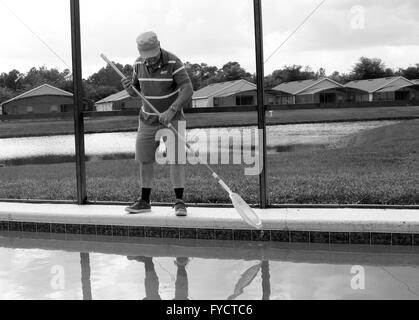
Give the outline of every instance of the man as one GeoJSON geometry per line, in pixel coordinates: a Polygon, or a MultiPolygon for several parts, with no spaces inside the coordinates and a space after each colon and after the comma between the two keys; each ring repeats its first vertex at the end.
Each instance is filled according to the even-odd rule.
{"type": "MultiPolygon", "coordinates": [[[[137,38],[137,45],[140,55],[134,65],[133,79],[124,79],[122,84],[127,92],[132,96],[136,96],[132,86],[142,92],[145,97],[161,114],[157,114],[144,102],[141,110],[138,133],[136,143],[136,160],[140,163],[141,197],[125,210],[131,214],[151,212],[150,198],[153,180],[155,156],[160,139],[156,138],[160,130],[165,128],[171,123],[173,127],[178,128],[178,123],[185,120],[183,110],[193,95],[193,87],[183,64],[179,58],[160,47],[160,43],[154,31],[140,34],[137,38]]],[[[174,207],[177,216],[186,216],[187,212],[183,197],[185,185],[185,164],[179,163],[180,152],[186,153],[184,145],[176,138],[176,146],[171,150],[176,150],[176,163],[170,165],[170,176],[176,198],[174,207]]]]}

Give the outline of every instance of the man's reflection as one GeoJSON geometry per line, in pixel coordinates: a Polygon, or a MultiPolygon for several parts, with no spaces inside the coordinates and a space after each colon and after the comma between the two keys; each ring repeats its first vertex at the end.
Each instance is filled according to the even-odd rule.
{"type": "Polygon", "coordinates": [[[128,257],[128,260],[133,260],[144,263],[145,271],[145,277],[144,284],[146,297],[142,300],[161,300],[159,293],[159,281],[154,265],[152,257],[145,257],[142,256],[138,257],[128,257]]]}
{"type": "MultiPolygon", "coordinates": [[[[144,263],[145,271],[145,277],[144,284],[146,297],[142,300],[161,300],[159,293],[159,281],[154,265],[152,257],[148,257],[140,256],[136,257],[128,256],[128,260],[132,261],[136,261],[144,263]]],[[[186,267],[190,259],[186,257],[177,257],[174,262],[177,267],[177,273],[175,285],[175,295],[174,300],[188,300],[188,279],[187,274],[186,267]]]]}
{"type": "Polygon", "coordinates": [[[175,285],[175,296],[174,300],[188,300],[188,278],[186,268],[187,263],[188,265],[189,259],[190,258],[184,257],[178,257],[175,261],[175,265],[177,265],[177,275],[175,285]]]}

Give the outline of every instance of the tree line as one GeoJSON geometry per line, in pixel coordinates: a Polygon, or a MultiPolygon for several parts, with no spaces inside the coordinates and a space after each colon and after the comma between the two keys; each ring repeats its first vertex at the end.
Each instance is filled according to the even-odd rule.
{"type": "MultiPolygon", "coordinates": [[[[349,73],[340,73],[336,71],[331,74],[327,75],[325,69],[321,68],[315,72],[308,66],[304,67],[300,65],[285,66],[273,72],[265,77],[265,89],[270,89],[284,82],[296,81],[321,78],[326,76],[338,82],[343,83],[355,80],[373,79],[385,77],[403,76],[410,80],[419,78],[419,63],[404,69],[400,68],[396,70],[386,67],[385,63],[379,58],[373,58],[361,57],[349,73]]],[[[60,71],[54,68],[49,69],[44,66],[39,68],[32,68],[26,73],[22,73],[15,69],[7,73],[0,73],[0,103],[43,84],[48,84],[69,92],[73,92],[71,71],[67,69],[60,71]]],[[[248,72],[237,62],[229,62],[220,68],[203,63],[193,63],[187,62],[186,67],[195,91],[210,84],[241,79],[245,79],[255,84],[256,75],[248,72]]],[[[95,102],[123,90],[119,78],[111,68],[107,66],[83,80],[84,97],[95,102]]],[[[133,71],[131,65],[115,64],[127,75],[131,75],[133,71]]]]}

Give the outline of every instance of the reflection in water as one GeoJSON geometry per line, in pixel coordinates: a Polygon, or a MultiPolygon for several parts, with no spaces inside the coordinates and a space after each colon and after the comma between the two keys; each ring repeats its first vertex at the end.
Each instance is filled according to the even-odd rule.
{"type": "MultiPolygon", "coordinates": [[[[269,261],[263,261],[251,267],[244,272],[235,287],[234,294],[228,297],[228,300],[232,300],[238,297],[243,293],[245,288],[251,284],[261,269],[262,269],[262,282],[263,300],[269,300],[270,295],[269,270],[269,261]]],[[[161,300],[161,297],[159,293],[159,279],[157,275],[152,257],[138,256],[137,257],[129,256],[126,258],[131,261],[136,261],[144,263],[145,273],[144,285],[145,289],[145,298],[142,300],[161,300]]],[[[174,262],[177,267],[177,272],[175,284],[175,295],[173,300],[189,300],[189,295],[188,276],[186,268],[190,260],[188,257],[177,257],[174,262]]]]}
{"type": "MultiPolygon", "coordinates": [[[[159,280],[154,266],[153,257],[148,257],[140,256],[136,257],[128,256],[128,260],[134,260],[139,262],[144,263],[145,271],[145,276],[144,283],[146,297],[142,300],[161,300],[159,292],[159,280]]],[[[188,300],[188,278],[187,274],[186,267],[189,262],[189,258],[185,257],[179,257],[175,259],[175,264],[177,267],[177,274],[175,284],[175,295],[174,300],[188,300]]]]}
{"type": "Polygon", "coordinates": [[[188,285],[188,277],[186,269],[186,267],[189,262],[189,258],[183,257],[180,257],[176,258],[175,263],[177,266],[177,275],[175,285],[175,296],[174,300],[189,300],[188,297],[188,290],[189,292],[188,285]]]}
{"type": "Polygon", "coordinates": [[[261,263],[257,263],[259,264],[253,266],[249,268],[242,274],[235,287],[234,291],[235,292],[226,299],[228,300],[233,300],[243,294],[245,288],[251,284],[259,272],[259,271],[261,267],[261,263]]]}
{"type": "Polygon", "coordinates": [[[261,269],[262,285],[262,300],[269,300],[271,292],[270,289],[269,261],[261,261],[261,262],[254,266],[252,266],[245,271],[241,276],[235,287],[233,294],[226,299],[229,300],[233,300],[243,294],[245,288],[249,286],[253,281],[261,269]]]}
{"type": "Polygon", "coordinates": [[[170,244],[124,244],[97,244],[99,253],[93,248],[84,254],[86,247],[93,243],[83,243],[75,253],[72,243],[29,239],[13,238],[3,237],[0,233],[0,299],[153,299],[185,300],[190,299],[260,299],[267,300],[290,299],[418,299],[419,287],[418,277],[419,253],[418,248],[385,248],[377,254],[375,247],[323,247],[315,248],[309,247],[267,246],[220,247],[197,246],[196,242],[182,246],[174,246],[170,244]],[[353,265],[362,266],[369,278],[364,290],[353,290],[353,265]],[[54,287],[58,274],[51,271],[58,266],[66,272],[63,287],[54,287]]]}
{"type": "Polygon", "coordinates": [[[91,276],[90,261],[89,253],[80,253],[81,272],[82,290],[83,296],[83,300],[92,300],[91,284],[90,277],[91,276]]]}
{"type": "Polygon", "coordinates": [[[262,272],[262,292],[263,290],[262,300],[270,300],[271,290],[270,282],[269,265],[269,261],[263,261],[262,264],[261,268],[262,272]]]}

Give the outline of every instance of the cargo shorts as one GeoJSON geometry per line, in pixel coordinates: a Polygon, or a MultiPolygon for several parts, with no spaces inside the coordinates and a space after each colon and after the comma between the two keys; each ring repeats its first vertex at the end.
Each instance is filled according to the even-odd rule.
{"type": "MultiPolygon", "coordinates": [[[[174,131],[161,124],[148,124],[140,120],[139,121],[139,126],[136,141],[135,160],[136,160],[143,164],[151,164],[156,162],[156,152],[159,147],[161,138],[164,140],[167,148],[167,153],[173,155],[173,157],[167,157],[175,162],[173,163],[169,162],[169,164],[184,164],[186,163],[186,147],[185,143],[178,139],[174,131]],[[168,132],[170,130],[174,139],[168,138],[168,132]]],[[[180,128],[179,123],[181,122],[185,123],[184,120],[171,122],[173,126],[177,131],[180,128]]]]}

